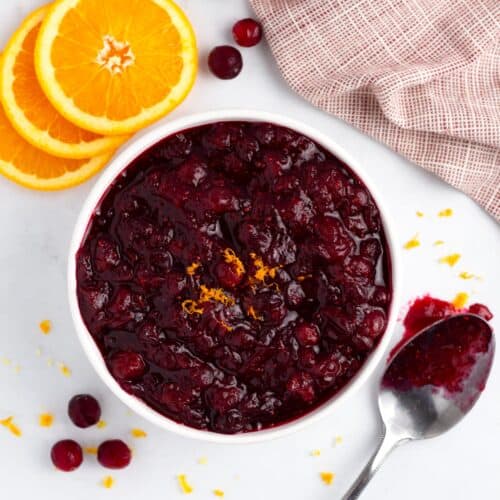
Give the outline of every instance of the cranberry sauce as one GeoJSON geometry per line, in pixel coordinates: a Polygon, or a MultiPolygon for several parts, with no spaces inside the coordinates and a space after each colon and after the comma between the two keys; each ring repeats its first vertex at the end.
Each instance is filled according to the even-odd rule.
{"type": "Polygon", "coordinates": [[[123,388],[164,415],[192,427],[224,433],[254,431],[302,416],[340,390],[359,370],[385,330],[391,298],[390,260],[378,209],[366,188],[342,162],[306,137],[287,129],[266,123],[226,122],[196,128],[167,138],[143,154],[116,180],[90,223],[88,233],[77,256],[77,288],[81,314],[113,374],[123,388]]]}
{"type": "MultiPolygon", "coordinates": [[[[492,332],[485,324],[470,317],[458,315],[452,305],[440,300],[425,297],[416,301],[405,320],[405,324],[411,328],[418,324],[417,331],[445,317],[454,316],[448,321],[437,325],[409,342],[392,363],[384,377],[384,383],[389,386],[404,391],[425,386],[431,386],[433,390],[439,390],[445,395],[451,396],[462,391],[464,382],[468,379],[477,363],[491,358],[487,354],[492,347],[492,332]]],[[[477,304],[470,307],[469,311],[482,316],[488,321],[492,316],[487,307],[477,304]]],[[[480,379],[478,389],[483,391],[485,381],[480,379]]]]}
{"type": "Polygon", "coordinates": [[[493,315],[485,305],[477,303],[471,305],[467,308],[457,309],[452,303],[426,295],[416,299],[410,307],[403,321],[404,331],[403,337],[391,351],[389,358],[392,358],[395,353],[409,340],[425,328],[442,319],[444,319],[458,313],[469,313],[478,315],[487,321],[492,319],[493,315]]]}

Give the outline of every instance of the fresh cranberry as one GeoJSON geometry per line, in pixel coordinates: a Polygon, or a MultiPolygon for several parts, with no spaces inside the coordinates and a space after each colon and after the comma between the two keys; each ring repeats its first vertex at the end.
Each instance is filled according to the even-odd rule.
{"type": "Polygon", "coordinates": [[[236,43],[241,46],[246,47],[251,47],[257,45],[261,41],[262,37],[262,27],[260,23],[250,18],[246,18],[248,19],[243,19],[235,23],[232,30],[233,36],[236,43]]]}
{"type": "Polygon", "coordinates": [[[83,461],[83,454],[81,446],[76,442],[72,440],[62,440],[53,445],[51,452],[51,459],[55,467],[62,471],[69,472],[78,468],[83,461]]]}
{"type": "Polygon", "coordinates": [[[68,408],[68,414],[73,423],[78,427],[86,428],[96,424],[99,420],[101,416],[101,409],[99,403],[92,395],[85,394],[75,396],[69,401],[68,408]]]}
{"type": "Polygon", "coordinates": [[[132,380],[140,377],[145,373],[146,365],[141,355],[135,352],[130,352],[122,351],[114,354],[109,358],[108,362],[113,375],[120,380],[132,380]]]}
{"type": "Polygon", "coordinates": [[[127,467],[131,461],[131,450],[122,440],[109,440],[99,444],[97,457],[100,464],[106,468],[115,469],[121,469],[127,467]]]}
{"type": "Polygon", "coordinates": [[[235,47],[227,46],[220,46],[216,47],[210,52],[208,61],[209,67],[213,74],[219,78],[224,80],[236,78],[242,70],[243,62],[241,54],[235,47]]]}

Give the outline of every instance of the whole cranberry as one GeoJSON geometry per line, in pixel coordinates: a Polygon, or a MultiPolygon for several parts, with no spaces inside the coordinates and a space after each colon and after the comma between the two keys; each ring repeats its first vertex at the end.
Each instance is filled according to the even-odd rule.
{"type": "Polygon", "coordinates": [[[244,274],[240,272],[235,264],[225,262],[221,262],[217,264],[215,270],[216,274],[219,281],[222,286],[229,289],[236,287],[243,280],[244,274]]]}
{"type": "Polygon", "coordinates": [[[378,337],[384,332],[386,325],[386,317],[385,313],[381,310],[372,310],[366,314],[363,320],[359,329],[359,333],[364,336],[374,338],[378,337]]]}
{"type": "Polygon", "coordinates": [[[79,467],[83,460],[83,455],[81,446],[76,442],[72,440],[62,440],[53,445],[51,452],[51,459],[55,467],[62,471],[67,472],[73,471],[79,467]]]}
{"type": "Polygon", "coordinates": [[[234,24],[232,31],[235,42],[239,45],[245,47],[251,47],[257,45],[261,41],[262,37],[262,27],[260,23],[255,20],[250,18],[246,18],[239,21],[234,24]]]}
{"type": "Polygon", "coordinates": [[[99,444],[97,456],[99,463],[106,468],[115,469],[122,469],[129,465],[131,458],[131,451],[127,445],[121,440],[109,440],[99,444]]]}
{"type": "Polygon", "coordinates": [[[235,47],[227,46],[220,46],[216,47],[210,52],[208,60],[209,67],[213,74],[219,78],[224,80],[236,78],[242,70],[243,62],[241,54],[235,47]]]}
{"type": "Polygon", "coordinates": [[[146,369],[146,365],[142,357],[139,353],[133,352],[119,351],[112,355],[108,360],[111,371],[116,378],[124,380],[132,380],[138,378],[143,375],[146,369]]]}
{"type": "Polygon", "coordinates": [[[87,394],[75,395],[69,402],[68,407],[68,414],[71,420],[77,427],[86,428],[96,424],[99,420],[101,416],[101,409],[99,403],[93,396],[87,394]]]}
{"type": "Polygon", "coordinates": [[[318,343],[320,337],[319,335],[319,331],[317,326],[309,323],[302,323],[295,326],[294,330],[294,334],[298,341],[300,345],[305,346],[312,346],[318,343]]]}
{"type": "Polygon", "coordinates": [[[298,372],[291,376],[287,383],[286,387],[288,392],[293,396],[297,397],[301,399],[306,403],[310,403],[314,400],[315,396],[314,383],[313,378],[308,373],[302,372],[298,372]]]}

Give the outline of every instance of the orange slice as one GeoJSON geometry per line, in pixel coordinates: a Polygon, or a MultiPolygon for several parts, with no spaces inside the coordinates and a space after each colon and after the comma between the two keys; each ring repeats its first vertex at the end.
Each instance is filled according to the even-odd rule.
{"type": "Polygon", "coordinates": [[[1,105],[0,106],[0,173],[17,183],[33,189],[44,190],[58,190],[80,184],[102,168],[110,158],[112,153],[105,154],[91,159],[81,160],[64,159],[52,156],[39,150],[27,142],[14,130],[1,105]]]}
{"type": "Polygon", "coordinates": [[[55,108],[69,120],[81,127],[94,132],[108,135],[133,133],[168,113],[186,97],[193,85],[197,69],[197,53],[194,33],[188,20],[178,6],[170,0],[57,0],[50,9],[40,31],[35,52],[35,66],[41,86],[55,108]]]}
{"type": "Polygon", "coordinates": [[[79,159],[92,157],[117,148],[128,137],[104,137],[82,129],[67,121],[50,103],[43,92],[37,80],[34,65],[34,53],[36,40],[43,20],[49,7],[42,7],[30,15],[22,24],[10,40],[4,53],[0,73],[0,96],[7,115],[17,132],[33,145],[52,155],[68,158],[79,159]]]}

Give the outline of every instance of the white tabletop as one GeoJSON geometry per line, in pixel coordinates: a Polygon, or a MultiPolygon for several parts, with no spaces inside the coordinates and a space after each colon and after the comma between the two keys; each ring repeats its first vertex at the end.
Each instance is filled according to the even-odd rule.
{"type": "MultiPolygon", "coordinates": [[[[129,412],[101,383],[83,354],[70,320],[65,289],[65,268],[69,238],[80,207],[93,183],[55,195],[30,192],[0,177],[0,341],[0,419],[13,415],[24,433],[19,439],[0,426],[0,498],[5,499],[134,499],[138,498],[169,499],[183,498],[175,478],[183,472],[194,487],[193,499],[211,499],[215,488],[223,490],[228,500],[339,499],[376,446],[379,430],[374,398],[375,380],[342,405],[332,417],[311,428],[281,440],[263,444],[237,447],[210,445],[177,437],[155,428],[129,412]],[[49,460],[49,448],[57,439],[74,438],[89,446],[109,437],[125,438],[135,449],[133,464],[126,470],[113,473],[117,485],[108,491],[98,484],[107,473],[90,456],[79,470],[69,475],[55,471],[49,460]],[[107,428],[82,431],[72,426],[65,414],[68,398],[80,392],[89,392],[101,399],[107,428]],[[57,418],[51,429],[38,427],[38,414],[50,410],[57,418]],[[45,317],[53,321],[53,333],[42,336],[37,325],[45,317]],[[334,484],[326,487],[319,478],[320,470],[336,473],[334,484]],[[133,439],[129,433],[134,426],[148,431],[147,439],[133,439]],[[64,362],[72,369],[72,377],[64,377],[57,368],[57,362],[64,362]],[[321,449],[321,456],[310,456],[313,449],[321,449]],[[343,442],[333,447],[336,436],[342,436],[343,442]],[[196,461],[205,456],[209,460],[203,466],[196,461]],[[7,366],[3,356],[13,363],[7,366]]],[[[245,68],[238,79],[225,82],[211,77],[206,71],[205,56],[212,46],[230,42],[230,27],[235,20],[250,15],[246,0],[185,0],[180,2],[196,27],[202,61],[199,79],[190,97],[173,115],[178,116],[202,110],[232,107],[256,108],[288,114],[324,131],[352,153],[364,165],[393,212],[402,242],[418,232],[423,246],[403,253],[404,279],[403,302],[425,293],[451,300],[458,291],[471,293],[471,301],[483,301],[498,315],[493,323],[499,328],[500,236],[499,226],[467,197],[341,122],[313,108],[286,87],[265,44],[244,51],[245,68]],[[438,258],[447,253],[460,252],[463,257],[454,269],[438,263],[438,258]],[[483,279],[466,281],[457,278],[461,270],[479,275],[483,279]],[[453,218],[437,218],[437,211],[448,207],[454,210],[453,218]],[[442,247],[432,246],[437,238],[446,241],[442,247]],[[420,219],[415,215],[417,209],[426,215],[420,219]]],[[[500,498],[499,466],[500,432],[500,364],[497,360],[484,395],[465,421],[441,438],[399,448],[372,482],[363,499],[493,500],[500,498]]],[[[4,43],[23,17],[41,0],[10,0],[0,2],[0,43],[4,43]]]]}

